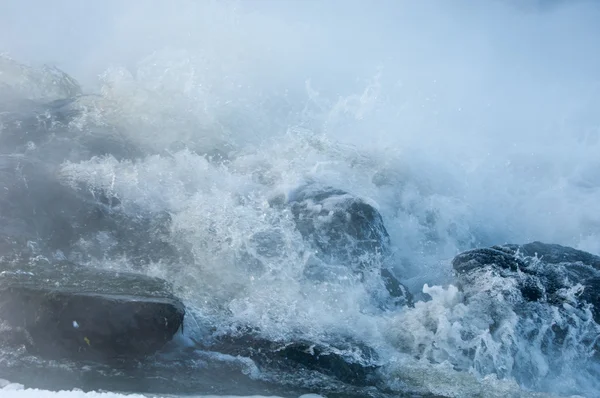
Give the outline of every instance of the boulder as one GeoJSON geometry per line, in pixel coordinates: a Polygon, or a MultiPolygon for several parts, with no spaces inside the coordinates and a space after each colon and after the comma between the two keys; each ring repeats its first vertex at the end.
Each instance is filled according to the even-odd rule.
{"type": "Polygon", "coordinates": [[[0,319],[8,329],[13,343],[19,339],[33,354],[54,358],[90,359],[108,361],[124,358],[134,358],[150,355],[161,349],[181,327],[185,312],[184,306],[171,292],[170,286],[163,280],[142,275],[89,268],[66,262],[54,263],[41,262],[26,264],[2,264],[0,275],[0,319]]]}
{"type": "Polygon", "coordinates": [[[460,284],[467,293],[474,290],[479,291],[482,285],[476,282],[486,272],[490,271],[513,281],[521,297],[517,298],[527,302],[539,302],[562,306],[564,302],[579,307],[590,305],[595,321],[600,324],[600,257],[576,249],[555,244],[547,244],[538,242],[521,245],[511,244],[471,250],[460,254],[454,258],[452,263],[460,284]],[[577,302],[573,302],[573,297],[568,296],[568,290],[576,291],[577,302]]]}
{"type": "MultiPolygon", "coordinates": [[[[575,312],[585,322],[585,310],[589,309],[596,323],[600,324],[600,257],[583,251],[560,245],[534,242],[523,245],[511,244],[467,251],[456,256],[452,262],[459,286],[463,291],[467,298],[493,291],[502,295],[511,303],[515,305],[515,309],[521,316],[528,317],[537,316],[531,312],[533,307],[518,303],[538,303],[546,308],[556,308],[559,314],[565,315],[575,312]],[[491,273],[502,278],[508,282],[504,284],[487,283],[486,280],[491,273]]],[[[563,335],[564,331],[558,331],[557,335],[563,335]]],[[[558,329],[554,324],[553,329],[558,329]]]]}
{"type": "MultiPolygon", "coordinates": [[[[287,199],[287,205],[290,209],[299,232],[314,250],[319,266],[344,266],[363,277],[368,272],[377,271],[383,284],[394,304],[410,304],[412,300],[410,293],[400,282],[389,263],[390,253],[390,238],[380,214],[375,207],[366,201],[345,191],[329,187],[324,187],[313,184],[308,184],[292,192],[287,199]]],[[[319,274],[311,270],[307,270],[313,274],[319,274]]]]}
{"type": "Polygon", "coordinates": [[[96,156],[111,155],[118,159],[131,159],[142,156],[142,152],[128,141],[119,130],[104,123],[98,116],[102,114],[98,96],[83,95],[79,83],[66,73],[54,67],[46,65],[40,68],[35,68],[21,64],[0,54],[0,154],[27,154],[30,159],[36,159],[47,164],[59,164],[66,160],[77,162],[96,156]]]}
{"type": "Polygon", "coordinates": [[[22,65],[8,58],[0,56],[0,187],[0,209],[0,248],[2,256],[42,256],[59,259],[65,258],[78,262],[87,261],[94,257],[98,259],[125,257],[135,265],[164,260],[179,260],[182,255],[168,242],[170,215],[165,212],[155,214],[130,206],[126,209],[115,195],[87,185],[68,186],[61,175],[61,167],[66,161],[77,162],[88,160],[93,157],[110,156],[119,160],[140,158],[144,153],[127,140],[119,130],[101,122],[96,123],[92,110],[97,109],[97,97],[81,95],[78,83],[66,74],[50,67],[36,69],[22,65]]]}
{"type": "Polygon", "coordinates": [[[584,369],[600,358],[600,266],[600,257],[565,246],[534,242],[522,245],[511,244],[471,250],[457,255],[452,262],[457,282],[467,311],[463,326],[472,329],[461,332],[461,338],[474,346],[495,347],[487,352],[468,350],[462,351],[469,361],[475,361],[482,371],[495,372],[500,375],[509,374],[521,384],[528,385],[541,374],[550,375],[560,375],[565,365],[564,358],[577,363],[584,369]],[[506,361],[498,363],[494,352],[507,353],[506,361]],[[532,349],[523,350],[524,344],[532,349]]]}
{"type": "Polygon", "coordinates": [[[390,239],[380,214],[373,206],[347,192],[327,187],[321,188],[309,185],[292,193],[289,198],[290,208],[299,231],[317,250],[317,255],[324,261],[328,263],[340,263],[357,269],[368,266],[374,256],[386,256],[389,252],[390,239]]]}

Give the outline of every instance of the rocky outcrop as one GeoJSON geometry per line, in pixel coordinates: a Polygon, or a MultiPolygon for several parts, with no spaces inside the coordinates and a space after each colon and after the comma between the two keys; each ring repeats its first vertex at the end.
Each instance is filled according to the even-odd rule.
{"type": "Polygon", "coordinates": [[[119,160],[124,159],[134,159],[142,156],[143,152],[130,143],[119,130],[111,126],[99,123],[95,124],[89,121],[89,107],[93,108],[95,97],[91,96],[79,96],[50,102],[28,101],[11,103],[9,107],[0,103],[0,154],[25,154],[30,159],[36,159],[48,165],[57,165],[65,161],[76,162],[89,159],[95,156],[111,156],[119,160]],[[85,128],[80,125],[86,121],[85,128]]]}
{"type": "MultiPolygon", "coordinates": [[[[370,272],[377,272],[394,305],[402,305],[411,303],[412,298],[409,292],[400,282],[389,264],[390,251],[390,238],[380,214],[375,207],[364,200],[342,190],[310,184],[299,188],[290,194],[287,200],[287,205],[293,215],[298,231],[314,250],[317,267],[323,267],[340,265],[349,268],[355,273],[363,277],[370,272]]],[[[313,275],[321,275],[321,270],[315,271],[310,268],[306,271],[313,275]]]]}
{"type": "Polygon", "coordinates": [[[120,358],[134,358],[153,354],[167,343],[181,327],[185,312],[184,306],[171,292],[169,285],[163,280],[136,274],[95,269],[63,262],[52,264],[48,263],[28,264],[3,264],[0,274],[0,319],[8,329],[4,337],[12,343],[23,343],[29,351],[37,355],[54,358],[62,357],[108,361],[120,358]]]}

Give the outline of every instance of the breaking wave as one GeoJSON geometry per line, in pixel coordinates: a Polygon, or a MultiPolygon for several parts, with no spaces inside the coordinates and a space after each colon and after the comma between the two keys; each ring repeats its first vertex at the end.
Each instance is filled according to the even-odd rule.
{"type": "MultiPolygon", "coordinates": [[[[129,220],[150,219],[150,224],[132,224],[129,237],[100,231],[81,235],[66,251],[44,253],[31,238],[31,253],[107,268],[139,271],[168,280],[189,309],[181,345],[239,327],[251,327],[275,342],[299,338],[328,345],[342,338],[363,342],[375,350],[388,393],[410,392],[455,397],[580,395],[593,397],[598,390],[598,364],[586,342],[598,337],[599,327],[593,320],[539,309],[535,319],[523,319],[504,296],[465,302],[453,278],[451,259],[460,252],[477,247],[538,240],[564,244],[600,255],[600,151],[598,63],[594,45],[598,34],[593,17],[600,8],[585,2],[546,4],[523,9],[503,1],[482,4],[432,2],[432,8],[407,2],[300,4],[181,1],[177,6],[155,3],[142,9],[110,2],[87,31],[85,26],[95,12],[77,13],[69,2],[57,2],[55,12],[81,26],[81,39],[53,44],[56,54],[0,40],[15,58],[30,61],[27,68],[9,56],[0,57],[0,88],[15,111],[0,114],[1,135],[27,124],[35,101],[35,127],[42,123],[59,138],[40,145],[33,136],[10,154],[1,149],[0,169],[17,155],[58,164],[55,172],[63,186],[100,193],[129,220]],[[393,269],[414,296],[415,305],[391,309],[381,305],[385,288],[367,277],[359,278],[338,264],[324,264],[329,274],[317,282],[308,274],[314,250],[297,229],[291,211],[272,205],[306,183],[335,187],[368,201],[380,212],[391,241],[393,269]],[[570,338],[558,349],[545,347],[544,333],[555,324],[569,325],[570,338]],[[122,249],[127,240],[138,246],[136,228],[152,229],[157,244],[122,249]],[[97,155],[86,150],[95,139],[109,147],[111,155],[97,155]],[[36,64],[52,60],[71,74],[36,64]],[[498,331],[490,332],[491,318],[501,319],[498,331]]],[[[0,28],[39,44],[44,25],[29,33],[16,26],[0,28]]],[[[484,283],[509,291],[511,280],[489,274],[484,283]]],[[[263,373],[245,369],[255,379],[280,382],[289,375],[263,373]]],[[[318,381],[283,381],[316,388],[318,381]]],[[[8,391],[10,398],[28,395],[8,391]]]]}

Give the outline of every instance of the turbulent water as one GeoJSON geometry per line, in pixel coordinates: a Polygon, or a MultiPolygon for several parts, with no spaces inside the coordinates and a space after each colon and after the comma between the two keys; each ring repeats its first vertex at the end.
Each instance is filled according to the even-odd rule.
{"type": "MultiPolygon", "coordinates": [[[[595,323],[573,326],[571,344],[547,351],[534,333],[566,320],[545,313],[528,329],[509,307],[502,315],[502,329],[491,334],[488,320],[493,304],[475,301],[466,306],[453,280],[451,259],[462,250],[497,244],[542,241],[564,244],[600,255],[600,105],[598,44],[600,7],[590,2],[373,2],[166,2],[86,5],[62,0],[30,9],[14,2],[1,17],[0,86],[17,111],[0,115],[1,131],[26,131],[32,114],[60,137],[41,148],[26,138],[18,155],[57,165],[53,172],[64,186],[104,193],[132,223],[132,237],[136,228],[155,228],[153,237],[165,246],[134,241],[102,232],[80,236],[67,251],[51,255],[102,268],[137,270],[169,280],[189,310],[179,345],[190,345],[208,330],[230,330],[243,324],[274,340],[304,339],[330,345],[343,336],[373,347],[385,381],[380,390],[391,396],[407,392],[455,397],[554,396],[598,396],[600,364],[577,344],[599,329],[595,323]],[[415,307],[383,308],[368,281],[345,276],[317,282],[306,274],[312,250],[296,228],[290,211],[270,204],[308,182],[339,188],[366,200],[379,210],[390,236],[394,271],[415,296],[415,307]],[[117,155],[97,156],[88,149],[96,139],[117,155]],[[45,111],[53,107],[69,117],[62,120],[45,111]],[[53,62],[72,77],[41,65],[53,62]]],[[[176,380],[163,395],[200,393],[299,395],[306,392],[326,393],[336,381],[312,375],[263,372],[242,358],[197,358],[198,375],[185,363],[185,380],[204,377],[213,389],[195,392],[176,380]],[[205,367],[221,360],[214,374],[239,373],[245,382],[212,375],[205,367]]],[[[8,397],[40,396],[34,391],[10,389],[8,397]]],[[[112,378],[109,385],[96,384],[99,391],[123,390],[112,378]]],[[[0,171],[14,154],[1,149],[0,171]]],[[[149,371],[156,378],[173,371],[157,366],[149,371]]],[[[10,362],[23,353],[4,353],[2,363],[10,362]]],[[[37,253],[36,238],[26,237],[31,253],[37,253]]],[[[58,393],[58,397],[84,396],[78,391],[58,393]]],[[[52,362],[41,365],[64,369],[70,364],[52,362]]]]}

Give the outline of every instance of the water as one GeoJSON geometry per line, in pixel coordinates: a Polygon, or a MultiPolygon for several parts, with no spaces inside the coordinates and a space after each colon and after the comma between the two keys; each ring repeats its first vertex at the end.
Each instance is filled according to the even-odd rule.
{"type": "MultiPolygon", "coordinates": [[[[387,391],[459,397],[496,396],[596,396],[599,365],[575,344],[550,356],[528,338],[511,307],[502,313],[504,330],[491,337],[487,320],[497,308],[487,302],[465,305],[453,283],[450,261],[457,253],[474,247],[538,240],[568,245],[600,255],[599,176],[600,131],[597,48],[599,7],[591,2],[441,2],[304,2],[294,1],[105,3],[85,6],[66,1],[8,4],[0,17],[0,49],[34,66],[51,61],[80,82],[86,95],[64,106],[79,113],[66,126],[74,140],[101,139],[118,130],[111,143],[130,142],[134,156],[102,157],[54,148],[58,174],[65,186],[88,186],[117,199],[127,217],[170,215],[171,223],[160,235],[176,252],[156,251],[141,269],[135,249],[118,250],[114,236],[99,234],[82,236],[66,255],[82,263],[109,268],[135,269],[170,280],[188,308],[185,338],[201,338],[207,326],[222,330],[248,324],[269,339],[301,338],[328,344],[341,335],[365,342],[378,352],[387,391]],[[368,283],[350,278],[334,283],[316,283],[305,275],[310,249],[295,227],[290,213],[268,204],[308,181],[333,186],[368,200],[380,211],[392,242],[394,269],[418,300],[414,307],[387,311],[377,306],[368,283]]],[[[70,96],[71,81],[20,80],[21,72],[3,68],[0,81],[20,97],[48,100],[70,96]]],[[[259,395],[262,381],[297,386],[317,392],[333,380],[311,380],[312,375],[263,374],[241,365],[259,395]]],[[[574,341],[594,329],[593,323],[576,327],[574,341]]],[[[35,158],[41,149],[32,144],[23,152],[35,158]]],[[[227,394],[248,394],[248,390],[231,385],[227,394]]],[[[550,313],[535,328],[554,322],[550,313]]],[[[175,384],[166,394],[183,394],[175,384]]],[[[28,392],[9,392],[8,396],[25,397],[28,392]]],[[[285,387],[275,395],[296,394],[285,387]]]]}

